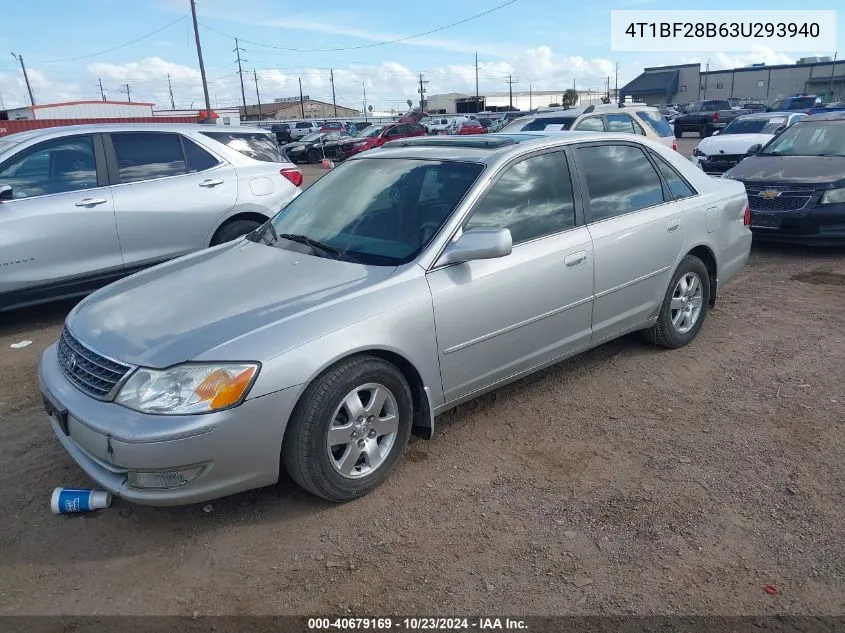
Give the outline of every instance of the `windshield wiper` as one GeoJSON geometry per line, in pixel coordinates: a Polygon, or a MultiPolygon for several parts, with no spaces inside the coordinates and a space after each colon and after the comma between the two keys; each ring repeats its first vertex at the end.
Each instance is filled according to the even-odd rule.
{"type": "Polygon", "coordinates": [[[333,255],[338,259],[344,256],[344,251],[331,245],[315,240],[304,235],[283,233],[275,236],[276,240],[280,238],[286,239],[293,242],[304,244],[310,247],[315,251],[321,251],[325,254],[327,253],[333,255]]]}

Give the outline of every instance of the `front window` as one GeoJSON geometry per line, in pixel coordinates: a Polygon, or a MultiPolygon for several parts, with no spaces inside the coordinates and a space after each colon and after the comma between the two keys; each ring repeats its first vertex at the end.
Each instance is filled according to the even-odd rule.
{"type": "Polygon", "coordinates": [[[723,135],[728,134],[773,134],[780,128],[785,127],[787,121],[786,117],[773,117],[767,118],[744,119],[740,118],[736,119],[726,126],[722,133],[723,135]]]}
{"type": "Polygon", "coordinates": [[[371,126],[359,132],[356,136],[362,138],[367,138],[376,137],[385,129],[384,126],[371,126]]]}
{"type": "Polygon", "coordinates": [[[252,159],[264,162],[287,162],[279,148],[277,143],[270,135],[261,133],[213,132],[202,132],[202,134],[252,159]]]}
{"type": "Polygon", "coordinates": [[[37,196],[83,190],[97,187],[97,178],[92,138],[88,136],[79,136],[48,141],[18,155],[6,162],[0,169],[0,183],[11,186],[13,199],[29,198],[37,196]]]}
{"type": "Polygon", "coordinates": [[[812,121],[808,119],[791,126],[767,144],[759,155],[808,156],[838,156],[845,157],[845,124],[833,121],[812,121]]]}
{"type": "Polygon", "coordinates": [[[550,127],[556,130],[569,130],[574,122],[576,117],[542,117],[518,119],[503,127],[500,132],[507,133],[540,131],[544,131],[550,127]]]}
{"type": "Polygon", "coordinates": [[[325,133],[316,132],[318,133],[311,133],[305,136],[301,140],[301,142],[306,143],[316,142],[325,137],[327,137],[325,133]]]}
{"type": "Polygon", "coordinates": [[[291,202],[253,238],[260,243],[300,251],[310,248],[313,255],[370,265],[399,265],[413,260],[427,246],[482,172],[483,165],[471,163],[408,159],[371,159],[349,162],[331,171],[291,202]]]}

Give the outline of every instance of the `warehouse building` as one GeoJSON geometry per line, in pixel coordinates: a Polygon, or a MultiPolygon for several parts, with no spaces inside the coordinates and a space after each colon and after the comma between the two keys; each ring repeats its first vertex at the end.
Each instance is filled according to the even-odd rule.
{"type": "MultiPolygon", "coordinates": [[[[488,111],[507,111],[512,103],[513,110],[526,111],[561,103],[567,88],[554,91],[537,90],[487,93],[479,96],[479,103],[476,108],[476,98],[474,94],[458,93],[450,93],[427,95],[424,107],[429,114],[461,114],[488,111]]],[[[578,101],[575,106],[582,106],[601,103],[605,93],[600,91],[578,90],[578,101]]]]}
{"type": "Polygon", "coordinates": [[[268,103],[262,103],[259,110],[259,105],[248,105],[239,109],[244,120],[275,119],[299,119],[304,118],[309,119],[313,118],[322,119],[334,117],[355,117],[360,115],[359,110],[312,99],[308,95],[303,95],[301,103],[299,96],[294,97],[280,98],[268,103]]]}
{"type": "Polygon", "coordinates": [[[72,119],[107,119],[146,118],[153,117],[153,103],[134,102],[93,101],[79,101],[27,106],[0,111],[0,120],[41,120],[72,119]]]}
{"type": "Polygon", "coordinates": [[[845,60],[834,61],[829,57],[800,58],[796,64],[771,65],[757,64],[736,69],[701,72],[701,64],[687,64],[645,68],[642,74],[621,88],[620,99],[630,98],[653,105],[682,104],[705,99],[724,99],[740,102],[757,102],[771,104],[782,98],[798,94],[816,95],[826,102],[845,99],[845,60]]]}

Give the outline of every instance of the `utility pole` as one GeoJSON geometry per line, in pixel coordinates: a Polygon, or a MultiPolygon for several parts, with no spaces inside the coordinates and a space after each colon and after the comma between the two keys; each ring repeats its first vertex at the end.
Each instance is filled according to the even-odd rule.
{"type": "Polygon", "coordinates": [[[610,88],[609,90],[610,82],[610,76],[608,76],[606,80],[606,103],[610,103],[610,88]]]}
{"type": "Polygon", "coordinates": [[[103,87],[101,78],[98,77],[99,89],[100,89],[102,101],[106,102],[106,96],[103,87]]]}
{"type": "Polygon", "coordinates": [[[128,102],[131,103],[130,83],[129,85],[128,83],[123,85],[121,92],[126,94],[127,96],[128,102]]]}
{"type": "Polygon", "coordinates": [[[305,118],[304,103],[302,89],[301,78],[299,78],[299,89],[300,97],[301,115],[303,119],[305,118]]]}
{"type": "Polygon", "coordinates": [[[533,105],[532,88],[532,84],[529,84],[529,111],[533,110],[533,105]]]}
{"type": "Polygon", "coordinates": [[[479,109],[479,90],[478,67],[478,56],[476,51],[475,56],[475,83],[476,93],[475,112],[478,113],[479,109]]]}
{"type": "Polygon", "coordinates": [[[707,87],[709,68],[709,58],[706,65],[706,68],[704,82],[704,93],[702,99],[706,100],[707,92],[707,87]]]}
{"type": "Polygon", "coordinates": [[[366,90],[366,86],[365,81],[362,81],[363,93],[363,111],[365,119],[365,122],[367,119],[367,105],[366,90]]]}
{"type": "Polygon", "coordinates": [[[833,87],[835,67],[838,52],[834,52],[833,61],[831,72],[830,83],[829,89],[830,95],[829,101],[834,101],[833,92],[833,87]]]}
{"type": "Polygon", "coordinates": [[[168,72],[167,76],[171,106],[172,109],[175,110],[175,103],[172,86],[171,80],[171,76],[168,72]]]}
{"type": "Polygon", "coordinates": [[[258,108],[258,120],[260,120],[262,116],[260,97],[258,83],[257,75],[257,71],[258,70],[254,69],[254,80],[255,84],[256,96],[258,108]]]}
{"type": "Polygon", "coordinates": [[[330,80],[332,87],[332,95],[334,111],[334,116],[337,117],[337,107],[336,100],[335,87],[333,75],[333,69],[330,69],[330,80]]]}
{"type": "Polygon", "coordinates": [[[5,104],[3,100],[2,93],[2,91],[0,91],[0,110],[5,110],[5,104]]]}
{"type": "Polygon", "coordinates": [[[12,52],[11,55],[17,59],[20,63],[23,74],[32,106],[36,106],[31,86],[26,69],[24,61],[22,56],[12,52]]]}
{"type": "Polygon", "coordinates": [[[424,105],[425,101],[425,91],[424,84],[430,83],[423,80],[423,75],[421,72],[419,75],[419,83],[420,103],[420,112],[421,116],[425,109],[424,105]]]}
{"type": "Polygon", "coordinates": [[[509,86],[509,108],[512,112],[513,108],[513,99],[512,88],[513,84],[519,83],[516,81],[512,80],[512,75],[509,74],[507,82],[509,86]]]}
{"type": "Polygon", "coordinates": [[[618,103],[619,100],[618,81],[619,69],[619,65],[617,61],[615,68],[615,99],[618,103]]]}
{"type": "MultiPolygon", "coordinates": [[[[243,49],[238,46],[238,38],[235,38],[235,42],[236,46],[233,52],[236,52],[237,58],[238,70],[242,95],[242,101],[244,112],[244,118],[248,120],[247,107],[246,102],[242,67],[240,53],[243,49]]],[[[260,117],[260,111],[259,113],[259,119],[260,117]]]]}
{"type": "Polygon", "coordinates": [[[203,59],[196,12],[196,7],[195,0],[190,0],[191,10],[198,58],[203,88],[207,116],[210,115],[211,107],[203,59]]]}

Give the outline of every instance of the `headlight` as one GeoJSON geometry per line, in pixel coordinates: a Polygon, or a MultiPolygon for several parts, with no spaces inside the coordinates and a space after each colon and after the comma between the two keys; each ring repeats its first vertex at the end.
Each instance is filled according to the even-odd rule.
{"type": "Polygon", "coordinates": [[[845,188],[838,188],[825,191],[821,199],[820,204],[832,204],[845,203],[845,188]]]}
{"type": "Polygon", "coordinates": [[[138,368],[121,388],[116,399],[117,403],[137,411],[154,414],[184,414],[205,413],[228,408],[240,403],[246,395],[258,372],[259,365],[251,363],[211,364],[192,363],[180,365],[164,370],[138,368]]]}
{"type": "Polygon", "coordinates": [[[702,157],[706,156],[706,154],[697,147],[693,150],[693,156],[702,157]]]}

